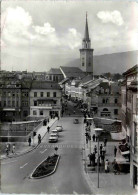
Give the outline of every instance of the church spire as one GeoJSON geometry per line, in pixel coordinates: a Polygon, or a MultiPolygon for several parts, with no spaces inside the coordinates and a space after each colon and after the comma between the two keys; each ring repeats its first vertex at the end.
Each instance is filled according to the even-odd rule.
{"type": "Polygon", "coordinates": [[[88,22],[87,19],[87,11],[86,14],[86,19],[85,30],[84,39],[82,40],[89,41],[90,40],[89,37],[88,22]]]}

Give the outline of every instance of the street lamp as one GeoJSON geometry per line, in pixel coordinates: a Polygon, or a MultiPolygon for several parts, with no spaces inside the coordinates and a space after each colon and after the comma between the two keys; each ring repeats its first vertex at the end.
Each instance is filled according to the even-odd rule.
{"type": "Polygon", "coordinates": [[[100,162],[99,155],[99,135],[97,138],[98,144],[98,148],[97,146],[98,153],[97,166],[98,179],[98,186],[97,186],[99,189],[99,160],[100,162]]]}

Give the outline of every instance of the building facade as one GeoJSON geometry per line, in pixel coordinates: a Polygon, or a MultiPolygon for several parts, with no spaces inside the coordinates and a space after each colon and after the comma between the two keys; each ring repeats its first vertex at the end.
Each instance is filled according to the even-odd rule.
{"type": "Polygon", "coordinates": [[[30,92],[30,117],[33,118],[44,118],[48,117],[52,115],[60,116],[61,110],[61,89],[59,85],[57,83],[53,82],[43,81],[45,82],[34,81],[32,84],[30,92]]]}
{"type": "Polygon", "coordinates": [[[125,78],[125,82],[124,80],[121,90],[122,94],[122,128],[125,130],[126,134],[126,141],[129,143],[130,147],[130,183],[134,188],[138,188],[138,144],[138,116],[137,118],[138,110],[138,93],[137,95],[138,89],[138,67],[136,64],[135,66],[128,70],[124,73],[123,74],[125,78]]]}

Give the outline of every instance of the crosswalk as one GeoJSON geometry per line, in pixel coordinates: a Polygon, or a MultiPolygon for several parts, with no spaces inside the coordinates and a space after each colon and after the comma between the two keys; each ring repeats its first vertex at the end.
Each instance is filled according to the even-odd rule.
{"type": "Polygon", "coordinates": [[[41,143],[40,148],[56,148],[54,147],[63,148],[81,148],[81,149],[85,146],[82,144],[42,144],[41,143]]]}

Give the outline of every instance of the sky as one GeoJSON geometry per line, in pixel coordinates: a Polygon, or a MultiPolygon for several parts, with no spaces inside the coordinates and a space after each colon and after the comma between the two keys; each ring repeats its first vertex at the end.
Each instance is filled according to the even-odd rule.
{"type": "Polygon", "coordinates": [[[84,36],[84,32],[86,16],[86,11],[88,15],[89,34],[91,39],[91,46],[94,50],[94,55],[99,55],[103,54],[129,51],[138,49],[138,41],[137,39],[138,35],[137,30],[138,6],[136,2],[132,1],[85,1],[79,0],[65,1],[53,0],[55,1],[37,0],[25,0],[27,1],[19,0],[3,0],[1,4],[1,69],[10,71],[14,70],[24,71],[22,70],[33,71],[47,71],[51,68],[58,68],[59,66],[63,66],[74,59],[79,58],[80,54],[79,50],[82,46],[82,40],[84,36]]]}

